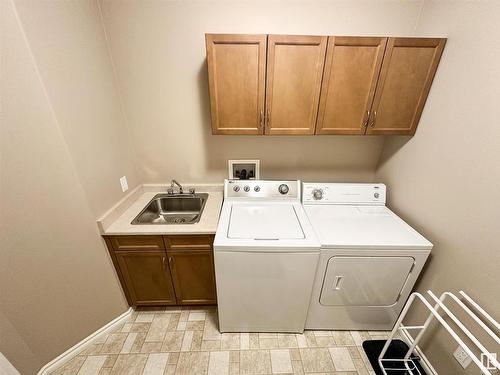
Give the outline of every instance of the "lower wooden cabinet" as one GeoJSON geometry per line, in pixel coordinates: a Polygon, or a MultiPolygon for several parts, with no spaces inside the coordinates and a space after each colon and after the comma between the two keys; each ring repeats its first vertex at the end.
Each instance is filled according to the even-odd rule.
{"type": "Polygon", "coordinates": [[[172,282],[171,275],[166,259],[166,255],[164,251],[117,251],[115,253],[120,271],[123,277],[123,287],[127,289],[132,305],[176,305],[176,298],[172,282]]]}
{"type": "Polygon", "coordinates": [[[181,305],[207,305],[216,303],[215,277],[212,244],[214,235],[178,235],[176,236],[128,236],[108,236],[104,237],[125,294],[130,306],[181,305]],[[157,250],[151,250],[151,243],[157,244],[157,250]]]}
{"type": "Polygon", "coordinates": [[[215,282],[214,267],[212,250],[184,250],[182,251],[175,251],[169,252],[169,259],[173,282],[178,303],[183,305],[200,304],[216,304],[216,299],[215,282]]]}

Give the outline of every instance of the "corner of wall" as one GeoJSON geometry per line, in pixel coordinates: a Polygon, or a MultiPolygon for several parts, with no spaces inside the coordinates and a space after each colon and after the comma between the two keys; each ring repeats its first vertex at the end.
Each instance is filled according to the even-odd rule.
{"type": "Polygon", "coordinates": [[[124,127],[126,130],[136,174],[138,182],[133,188],[144,182],[144,177],[142,169],[139,167],[137,150],[134,142],[132,132],[125,105],[122,91],[120,85],[118,74],[113,56],[109,38],[104,19],[102,8],[102,0],[96,0],[99,16],[107,52],[112,71],[115,90],[117,94],[120,106],[120,110],[123,120],[124,127]]]}

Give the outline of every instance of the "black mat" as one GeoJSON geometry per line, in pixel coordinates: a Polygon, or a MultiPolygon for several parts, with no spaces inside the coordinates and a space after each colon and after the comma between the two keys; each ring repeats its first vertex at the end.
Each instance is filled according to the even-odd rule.
{"type": "MultiPolygon", "coordinates": [[[[378,358],[387,340],[368,340],[363,342],[363,348],[374,370],[377,375],[384,375],[378,363],[378,358]]],[[[396,339],[392,341],[384,357],[385,358],[403,358],[408,350],[408,345],[401,340],[396,339]]],[[[385,361],[384,364],[385,369],[388,375],[414,375],[419,373],[415,370],[412,372],[405,370],[389,370],[392,368],[400,368],[404,366],[404,362],[395,362],[385,361]]],[[[412,353],[411,358],[421,374],[425,375],[427,374],[420,365],[419,360],[420,358],[412,353]]]]}

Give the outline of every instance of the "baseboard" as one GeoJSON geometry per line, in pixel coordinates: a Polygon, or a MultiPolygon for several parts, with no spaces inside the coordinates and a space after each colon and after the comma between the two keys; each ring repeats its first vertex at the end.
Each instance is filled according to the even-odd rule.
{"type": "MultiPolygon", "coordinates": [[[[422,351],[417,345],[415,349],[415,351],[420,358],[420,363],[421,365],[428,375],[438,375],[438,372],[435,370],[430,362],[422,351]]],[[[411,340],[408,333],[403,330],[400,330],[400,335],[402,339],[406,344],[410,346],[412,344],[409,342],[414,340],[411,340]]]]}
{"type": "Polygon", "coordinates": [[[116,318],[90,335],[48,363],[39,370],[38,375],[43,375],[48,374],[61,367],[67,362],[76,356],[83,350],[92,344],[98,339],[104,335],[108,334],[111,331],[126,320],[130,316],[134,309],[130,308],[127,311],[116,318]]]}
{"type": "Polygon", "coordinates": [[[19,371],[14,367],[4,355],[0,351],[0,375],[20,375],[19,371]]]}

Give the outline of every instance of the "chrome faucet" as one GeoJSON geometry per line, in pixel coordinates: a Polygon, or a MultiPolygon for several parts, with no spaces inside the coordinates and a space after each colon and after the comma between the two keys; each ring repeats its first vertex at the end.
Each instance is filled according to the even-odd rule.
{"type": "Polygon", "coordinates": [[[175,185],[177,185],[179,188],[179,193],[182,194],[183,194],[183,188],[181,184],[174,179],[172,179],[170,189],[168,189],[168,192],[169,194],[173,194],[173,190],[175,185]]]}

